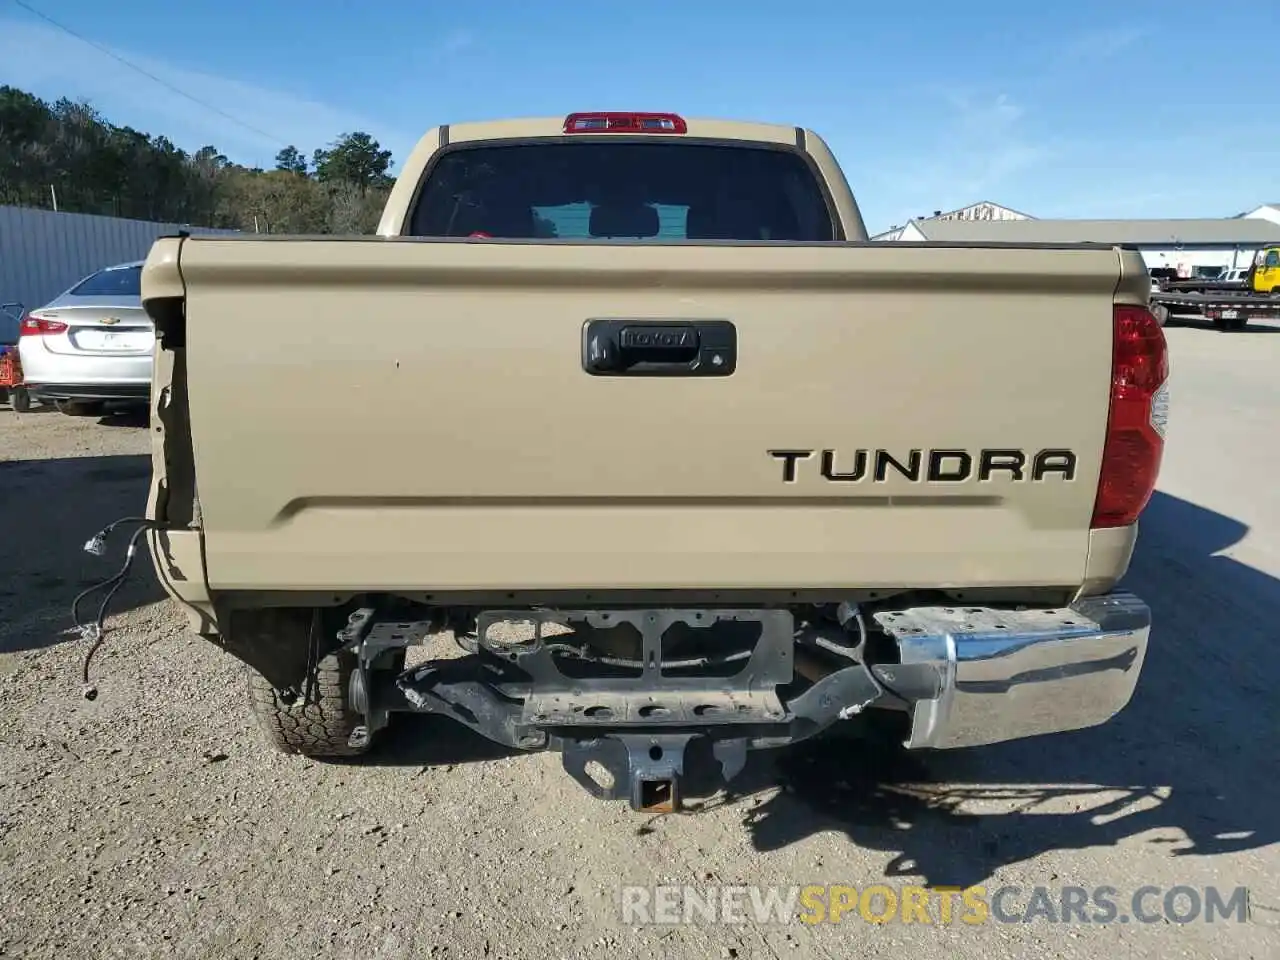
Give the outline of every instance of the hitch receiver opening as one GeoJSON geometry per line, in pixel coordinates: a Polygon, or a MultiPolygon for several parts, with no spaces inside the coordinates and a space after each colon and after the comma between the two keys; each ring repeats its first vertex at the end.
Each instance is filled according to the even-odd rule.
{"type": "Polygon", "coordinates": [[[638,785],[639,789],[639,796],[633,806],[638,810],[646,812],[658,812],[662,813],[675,812],[680,808],[678,786],[678,781],[674,779],[666,780],[641,780],[638,785]]]}

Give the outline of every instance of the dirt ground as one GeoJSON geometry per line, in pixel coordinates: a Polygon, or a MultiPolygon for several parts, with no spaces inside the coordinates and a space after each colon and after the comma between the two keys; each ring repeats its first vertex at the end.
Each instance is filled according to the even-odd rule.
{"type": "Polygon", "coordinates": [[[510,756],[460,729],[429,719],[400,722],[385,747],[359,765],[323,764],[271,752],[248,716],[242,675],[232,660],[189,633],[143,563],[119,598],[95,669],[99,698],[82,699],[78,670],[85,644],[67,631],[71,597],[120,561],[92,558],[80,546],[98,527],[143,507],[149,466],[145,423],[0,409],[0,934],[0,955],[17,957],[384,958],[453,957],[807,957],[1275,959],[1280,952],[1280,527],[1280,327],[1228,335],[1190,326],[1170,328],[1173,376],[1170,437],[1159,492],[1147,513],[1127,584],[1152,604],[1153,642],[1136,697],[1124,714],[1102,729],[977,750],[905,758],[854,743],[754,756],[734,798],[717,796],[680,816],[644,816],[592,799],[562,772],[555,754],[510,756]],[[1250,890],[1248,922],[1031,923],[868,923],[854,911],[837,924],[759,923],[648,925],[622,921],[619,884],[751,884],[944,885],[1022,888],[1009,902],[1019,911],[1034,886],[1113,886],[1122,908],[1140,887],[1188,887],[1250,890]]]}

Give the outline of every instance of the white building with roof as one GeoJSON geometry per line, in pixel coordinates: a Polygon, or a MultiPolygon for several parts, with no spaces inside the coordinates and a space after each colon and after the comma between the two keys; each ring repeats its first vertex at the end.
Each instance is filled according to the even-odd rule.
{"type": "MultiPolygon", "coordinates": [[[[955,210],[944,212],[936,209],[931,217],[917,219],[942,220],[957,220],[979,222],[1034,219],[1027,214],[989,201],[982,201],[955,210]]],[[[895,226],[884,232],[871,237],[872,241],[892,241],[901,239],[906,226],[895,226]]]]}
{"type": "Polygon", "coordinates": [[[1214,219],[1129,220],[1031,219],[974,220],[929,218],[911,220],[891,237],[881,236],[896,242],[931,241],[954,242],[1074,243],[1089,242],[1138,246],[1149,269],[1169,270],[1182,277],[1213,276],[1227,269],[1248,267],[1261,247],[1280,244],[1280,219],[1251,214],[1241,217],[1214,219]]]}
{"type": "Polygon", "coordinates": [[[1270,220],[1271,222],[1280,223],[1280,201],[1267,203],[1260,206],[1251,211],[1238,215],[1242,218],[1254,218],[1270,220]]]}

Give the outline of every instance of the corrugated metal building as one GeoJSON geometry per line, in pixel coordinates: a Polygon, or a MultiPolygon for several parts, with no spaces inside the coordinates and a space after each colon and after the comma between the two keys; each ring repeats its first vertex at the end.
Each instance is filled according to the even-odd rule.
{"type": "MultiPolygon", "coordinates": [[[[29,309],[47,302],[88,274],[109,265],[143,259],[157,237],[184,229],[194,233],[236,233],[181,224],[144,221],[0,205],[0,303],[19,302],[29,309]]],[[[13,342],[17,338],[16,322],[0,316],[0,342],[13,342]]]]}

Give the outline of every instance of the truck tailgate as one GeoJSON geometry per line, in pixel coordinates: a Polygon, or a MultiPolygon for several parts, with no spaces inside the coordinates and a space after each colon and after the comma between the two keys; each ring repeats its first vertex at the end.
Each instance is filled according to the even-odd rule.
{"type": "Polygon", "coordinates": [[[792,245],[646,245],[193,237],[182,241],[179,264],[186,300],[187,388],[209,584],[214,589],[476,591],[673,589],[726,590],[1075,585],[1085,576],[1091,519],[1108,415],[1113,305],[1122,276],[1121,255],[1112,249],[855,244],[792,245]],[[592,376],[583,368],[584,323],[594,318],[730,321],[736,333],[736,367],[729,376],[592,376]],[[1000,469],[1023,457],[1021,472],[1000,469]]]}

